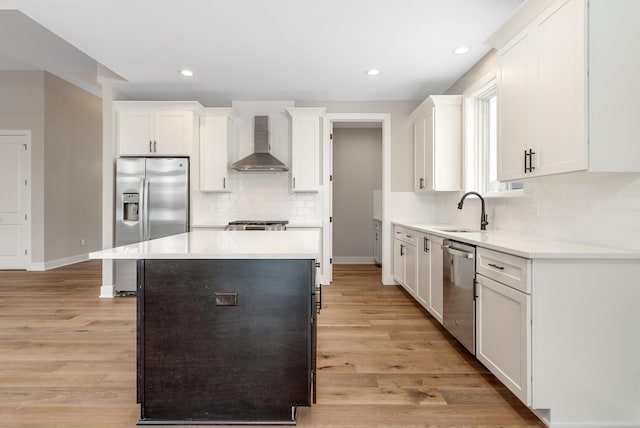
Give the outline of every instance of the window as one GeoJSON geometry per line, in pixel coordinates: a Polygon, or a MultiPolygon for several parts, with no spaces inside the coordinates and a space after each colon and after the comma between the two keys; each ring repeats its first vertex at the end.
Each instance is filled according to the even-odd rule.
{"type": "Polygon", "coordinates": [[[485,79],[465,94],[465,123],[466,165],[465,169],[466,177],[465,184],[466,190],[474,190],[486,196],[507,195],[517,193],[512,191],[523,189],[522,183],[508,183],[498,181],[497,174],[497,91],[495,77],[485,79]]]}

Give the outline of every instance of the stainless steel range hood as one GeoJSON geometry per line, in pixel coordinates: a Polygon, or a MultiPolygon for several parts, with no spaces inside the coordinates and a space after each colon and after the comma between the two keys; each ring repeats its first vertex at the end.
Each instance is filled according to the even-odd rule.
{"type": "Polygon", "coordinates": [[[254,116],[254,153],[232,164],[232,169],[239,171],[288,171],[287,166],[269,153],[269,139],[268,116],[254,116]]]}

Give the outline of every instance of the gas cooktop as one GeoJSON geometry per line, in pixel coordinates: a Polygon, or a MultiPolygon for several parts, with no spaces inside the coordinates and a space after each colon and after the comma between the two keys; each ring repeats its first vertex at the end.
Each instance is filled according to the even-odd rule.
{"type": "Polygon", "coordinates": [[[232,225],[244,225],[242,224],[249,225],[276,225],[280,224],[285,225],[289,223],[288,221],[284,220],[239,220],[237,221],[232,221],[227,224],[232,225]]]}
{"type": "Polygon", "coordinates": [[[225,229],[228,230],[258,230],[281,231],[286,230],[286,225],[289,222],[285,220],[241,220],[229,222],[225,229]]]}

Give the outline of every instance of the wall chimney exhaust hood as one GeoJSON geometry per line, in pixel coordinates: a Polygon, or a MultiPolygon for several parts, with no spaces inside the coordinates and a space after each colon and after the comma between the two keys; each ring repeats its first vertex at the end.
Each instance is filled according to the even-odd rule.
{"type": "Polygon", "coordinates": [[[269,139],[268,116],[254,116],[254,153],[232,164],[232,169],[239,171],[288,171],[287,166],[269,153],[269,139]]]}

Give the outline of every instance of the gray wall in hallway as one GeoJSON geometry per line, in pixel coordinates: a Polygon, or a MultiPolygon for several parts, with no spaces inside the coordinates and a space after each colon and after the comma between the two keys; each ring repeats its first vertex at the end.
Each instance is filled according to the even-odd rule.
{"type": "Polygon", "coordinates": [[[333,157],[333,173],[334,177],[333,196],[333,215],[334,219],[333,234],[333,255],[338,261],[342,258],[373,258],[372,220],[373,216],[373,191],[382,189],[382,130],[378,128],[338,128],[334,130],[333,157]]]}

